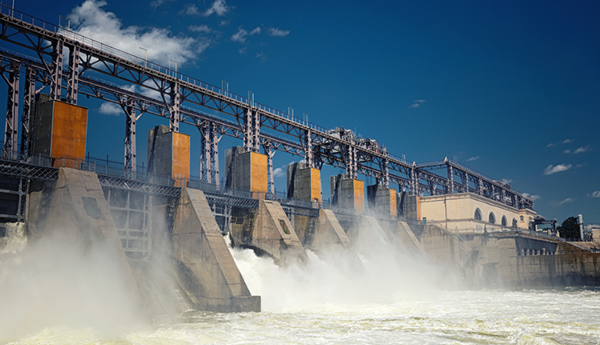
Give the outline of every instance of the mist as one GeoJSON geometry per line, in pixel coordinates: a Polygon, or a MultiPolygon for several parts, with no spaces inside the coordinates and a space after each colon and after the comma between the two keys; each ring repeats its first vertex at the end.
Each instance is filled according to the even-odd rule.
{"type": "Polygon", "coordinates": [[[84,251],[78,243],[74,243],[60,235],[60,231],[51,231],[52,235],[42,238],[34,243],[25,245],[25,237],[22,232],[14,237],[0,254],[0,343],[18,339],[41,331],[47,328],[58,326],[83,330],[91,329],[99,335],[109,337],[143,327],[145,320],[136,305],[137,298],[131,286],[127,285],[124,271],[113,246],[102,243],[95,243],[90,250],[84,251]]]}
{"type": "Polygon", "coordinates": [[[418,254],[403,247],[399,239],[388,237],[378,224],[370,224],[369,228],[358,231],[351,250],[342,252],[331,249],[317,255],[308,249],[307,253],[311,261],[308,265],[293,263],[287,266],[277,266],[271,257],[257,257],[251,249],[230,248],[235,261],[252,294],[261,296],[263,311],[298,311],[337,305],[386,304],[415,299],[432,299],[437,297],[441,291],[456,288],[459,284],[459,279],[443,268],[432,265],[418,254]],[[352,258],[360,257],[359,266],[352,258]]]}

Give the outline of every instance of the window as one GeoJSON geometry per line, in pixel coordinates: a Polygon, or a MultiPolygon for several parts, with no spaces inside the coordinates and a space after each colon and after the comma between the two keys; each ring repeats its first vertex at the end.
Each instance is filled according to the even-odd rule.
{"type": "Polygon", "coordinates": [[[520,221],[523,222],[524,220],[524,218],[521,214],[520,219],[520,221]]]}
{"type": "Polygon", "coordinates": [[[516,228],[515,229],[518,227],[517,222],[517,220],[513,218],[512,223],[512,228],[516,228]]]}
{"type": "Polygon", "coordinates": [[[494,224],[496,223],[495,215],[492,213],[494,212],[490,212],[489,217],[489,223],[494,224]]]}
{"type": "Polygon", "coordinates": [[[507,225],[507,220],[505,216],[502,216],[501,223],[502,226],[506,227],[507,225]]]}
{"type": "Polygon", "coordinates": [[[474,216],[475,220],[481,221],[482,219],[482,214],[478,207],[475,211],[475,215],[474,216]]]}

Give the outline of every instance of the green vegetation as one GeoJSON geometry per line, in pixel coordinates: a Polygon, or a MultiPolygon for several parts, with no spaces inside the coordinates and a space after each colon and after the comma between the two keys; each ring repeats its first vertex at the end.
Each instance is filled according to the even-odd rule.
{"type": "Polygon", "coordinates": [[[557,227],[558,232],[559,230],[560,237],[565,238],[580,238],[580,229],[577,217],[570,217],[566,219],[565,219],[562,224],[561,226],[557,227]]]}

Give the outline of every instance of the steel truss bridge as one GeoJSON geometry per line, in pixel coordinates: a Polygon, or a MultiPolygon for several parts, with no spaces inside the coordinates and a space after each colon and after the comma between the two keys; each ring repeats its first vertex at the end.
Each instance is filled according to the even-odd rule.
{"type": "Polygon", "coordinates": [[[508,185],[492,179],[454,161],[446,159],[442,161],[423,164],[412,163],[391,154],[374,140],[359,138],[351,131],[340,128],[329,130],[295,118],[292,111],[283,112],[253,101],[253,96],[245,98],[125,52],[0,4],[0,39],[21,48],[26,48],[37,56],[33,58],[5,50],[0,52],[0,72],[8,87],[7,107],[4,146],[4,154],[13,156],[20,146],[19,155],[25,159],[30,155],[34,121],[35,96],[48,87],[50,98],[77,105],[78,95],[86,95],[119,105],[125,113],[125,143],[124,166],[127,176],[136,177],[136,121],[144,114],[152,114],[169,119],[171,131],[178,132],[181,123],[197,127],[201,135],[201,180],[219,185],[218,143],[224,135],[242,139],[244,152],[260,152],[261,146],[268,159],[269,189],[274,194],[272,158],[277,150],[304,157],[306,164],[311,167],[321,169],[324,163],[345,169],[347,178],[356,178],[359,173],[376,179],[379,185],[389,188],[390,183],[398,184],[400,190],[419,196],[470,192],[498,201],[513,207],[533,209],[533,199],[511,189],[508,185]],[[116,83],[96,79],[96,74],[109,78],[116,83]],[[157,98],[149,97],[147,92],[135,92],[139,90],[153,91],[157,98]],[[22,98],[20,85],[22,73],[25,77],[22,98]],[[19,117],[19,102],[23,99],[23,111],[19,117]],[[17,142],[20,126],[21,142],[17,142]],[[283,138],[270,133],[280,133],[283,138]],[[63,61],[68,50],[67,62],[63,61]]]}

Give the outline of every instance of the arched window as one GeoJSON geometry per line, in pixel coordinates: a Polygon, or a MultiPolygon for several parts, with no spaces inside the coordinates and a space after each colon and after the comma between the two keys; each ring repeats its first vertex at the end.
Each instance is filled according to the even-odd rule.
{"type": "Polygon", "coordinates": [[[506,227],[507,225],[507,218],[504,216],[502,216],[501,223],[502,226],[506,227]]]}
{"type": "Polygon", "coordinates": [[[482,219],[482,214],[478,207],[475,211],[475,215],[474,216],[475,220],[481,221],[482,219]]]}
{"type": "Polygon", "coordinates": [[[513,218],[512,223],[512,228],[516,228],[515,229],[519,226],[516,224],[518,224],[516,219],[513,218]]]}
{"type": "Polygon", "coordinates": [[[524,218],[521,214],[520,219],[520,221],[523,222],[524,220],[524,218]]]}
{"type": "Polygon", "coordinates": [[[490,212],[489,217],[489,223],[493,224],[497,223],[496,222],[495,216],[493,212],[490,212]]]}

